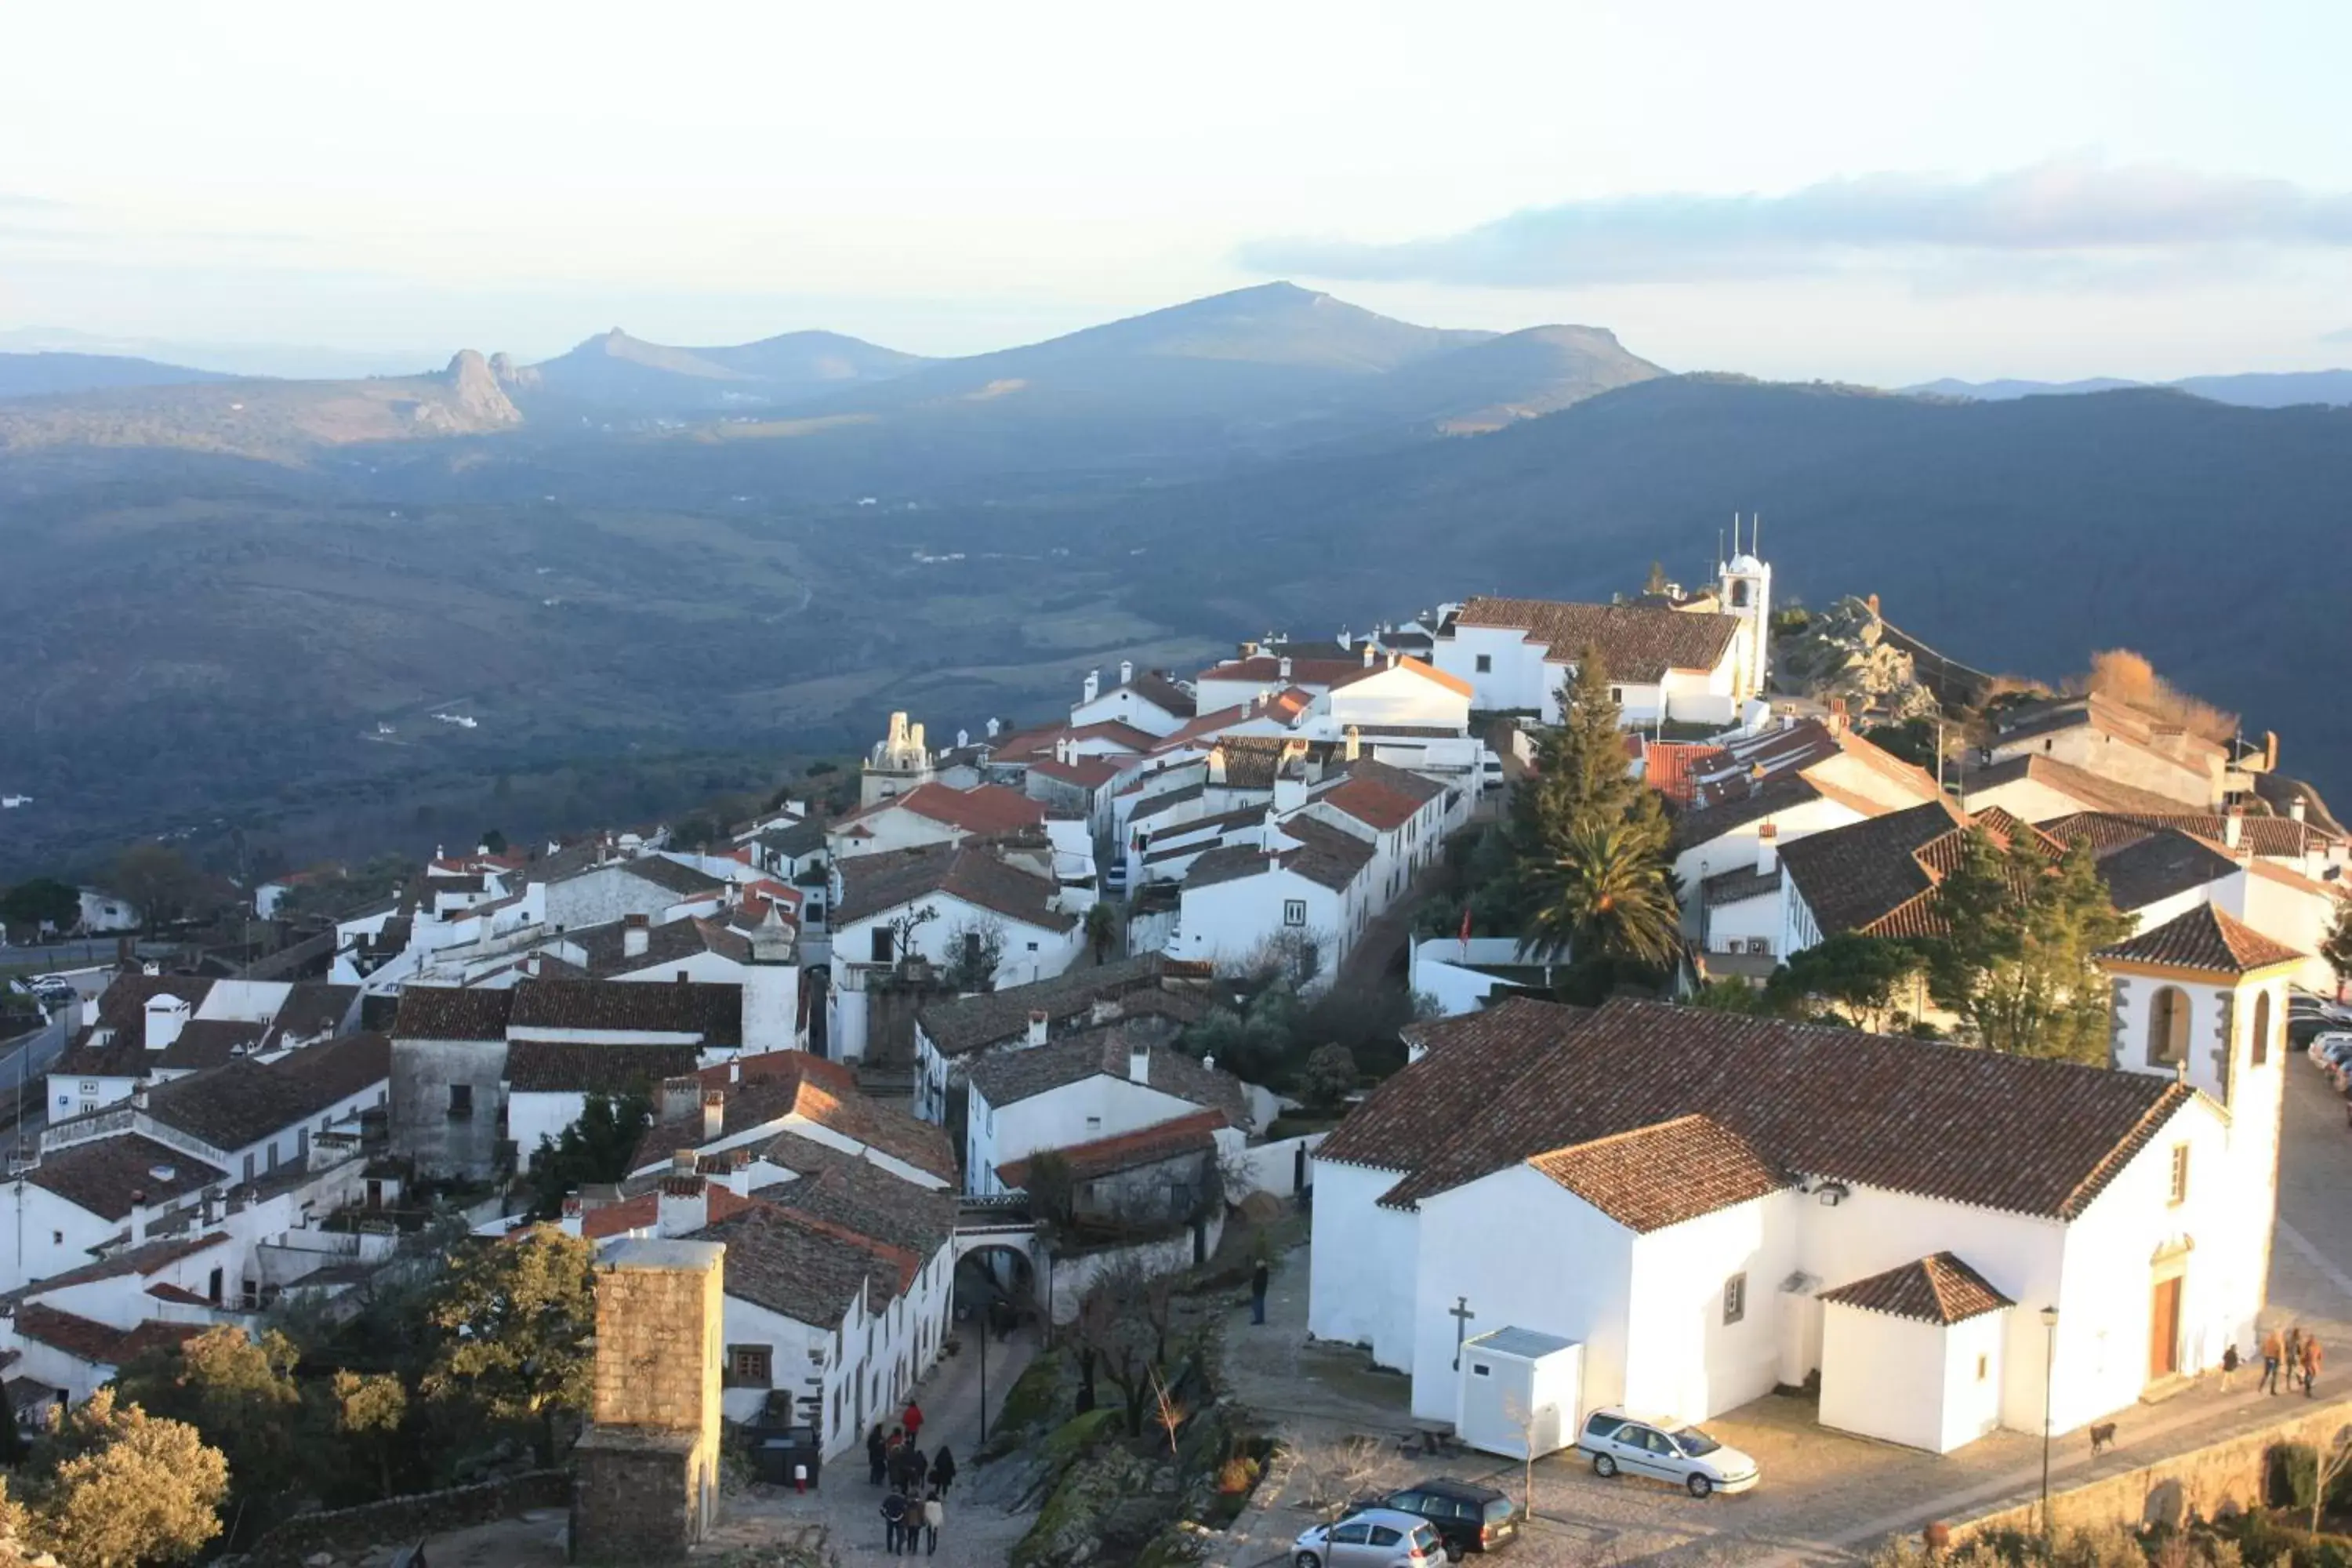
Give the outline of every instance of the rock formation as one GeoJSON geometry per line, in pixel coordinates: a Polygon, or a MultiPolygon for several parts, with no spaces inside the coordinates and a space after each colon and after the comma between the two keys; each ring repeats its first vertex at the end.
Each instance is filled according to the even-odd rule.
{"type": "Polygon", "coordinates": [[[1916,717],[1933,717],[1940,708],[1934,695],[1918,679],[1912,655],[1886,640],[1885,624],[1872,603],[1850,595],[1813,616],[1802,632],[1779,639],[1774,649],[1774,673],[1781,688],[1821,701],[1842,698],[1855,719],[1894,722],[1916,717]]]}

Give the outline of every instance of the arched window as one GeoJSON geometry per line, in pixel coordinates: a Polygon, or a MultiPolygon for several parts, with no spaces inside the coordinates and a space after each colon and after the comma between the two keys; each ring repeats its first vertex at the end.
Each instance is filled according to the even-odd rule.
{"type": "Polygon", "coordinates": [[[1744,579],[1733,582],[1731,593],[1731,601],[1734,608],[1746,608],[1749,603],[1749,585],[1744,579]]]}
{"type": "Polygon", "coordinates": [[[2157,991],[2151,1002],[2146,1055],[2149,1066],[2177,1067],[2187,1059],[2189,1025],[2189,1005],[2187,994],[2176,986],[2166,986],[2157,991]]]}
{"type": "Polygon", "coordinates": [[[2263,991],[2258,994],[2252,1016],[2252,1031],[2250,1057],[2252,1066],[2259,1068],[2265,1065],[2270,1047],[2273,1013],[2270,993],[2263,991]]]}

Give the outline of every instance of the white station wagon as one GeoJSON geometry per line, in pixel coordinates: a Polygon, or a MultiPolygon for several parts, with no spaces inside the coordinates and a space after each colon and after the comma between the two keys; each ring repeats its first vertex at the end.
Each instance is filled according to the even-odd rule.
{"type": "Polygon", "coordinates": [[[1667,1481],[1703,1500],[1715,1492],[1739,1493],[1753,1488],[1759,1479],[1758,1464],[1745,1453],[1720,1443],[1695,1426],[1634,1417],[1619,1409],[1604,1407],[1590,1415],[1575,1446],[1590,1457],[1595,1473],[1604,1478],[1631,1474],[1667,1481]]]}

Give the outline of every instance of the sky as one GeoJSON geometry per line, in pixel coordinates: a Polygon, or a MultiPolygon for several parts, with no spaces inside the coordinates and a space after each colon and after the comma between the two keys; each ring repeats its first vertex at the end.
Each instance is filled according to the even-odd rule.
{"type": "Polygon", "coordinates": [[[976,353],[1278,278],[1429,324],[1507,329],[1558,321],[1598,325],[1668,367],[1897,385],[1939,376],[2165,376],[2352,364],[2352,118],[2341,109],[2352,5],[1980,0],[1948,7],[1831,3],[1246,4],[86,4],[12,6],[0,49],[0,346],[39,328],[175,344],[308,343],[423,363],[466,346],[541,359],[613,325],[663,342],[722,343],[820,326],[926,354],[976,353]]]}

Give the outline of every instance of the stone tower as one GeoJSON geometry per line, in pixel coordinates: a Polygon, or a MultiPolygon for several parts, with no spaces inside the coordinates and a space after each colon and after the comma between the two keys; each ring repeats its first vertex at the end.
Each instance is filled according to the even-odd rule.
{"type": "Polygon", "coordinates": [[[715,1524],[720,1436],[723,1342],[723,1246],[717,1243],[646,1239],[614,1246],[596,1265],[596,1359],[591,1424],[577,1446],[573,1536],[574,1560],[593,1563],[652,1563],[678,1560],[715,1524]]]}
{"type": "Polygon", "coordinates": [[[887,737],[871,750],[864,765],[861,781],[861,806],[869,806],[914,790],[933,779],[934,772],[922,724],[909,724],[907,713],[892,712],[887,737]]]}
{"type": "Polygon", "coordinates": [[[1731,560],[1718,565],[1717,590],[1723,612],[1739,620],[1738,652],[1734,673],[1734,697],[1743,702],[1764,689],[1769,670],[1771,567],[1757,556],[1752,533],[1744,551],[1739,541],[1740,520],[1735,516],[1731,560]]]}

